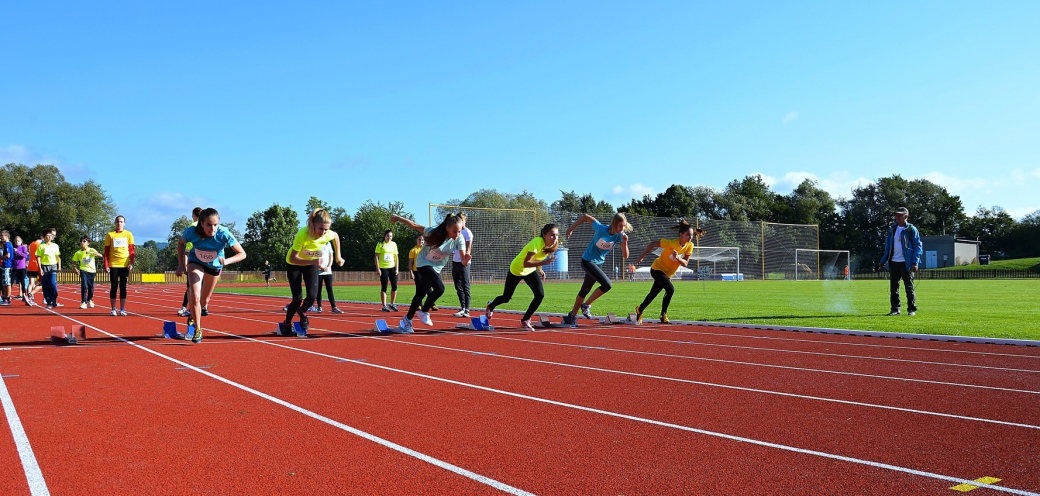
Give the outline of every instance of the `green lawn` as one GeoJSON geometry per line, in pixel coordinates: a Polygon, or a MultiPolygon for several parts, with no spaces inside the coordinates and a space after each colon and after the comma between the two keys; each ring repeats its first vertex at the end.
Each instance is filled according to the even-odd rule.
{"type": "MultiPolygon", "coordinates": [[[[918,282],[918,314],[914,317],[906,316],[905,301],[902,316],[888,318],[888,281],[808,281],[678,282],[669,312],[670,319],[850,329],[860,330],[1040,340],[1040,322],[1037,302],[1040,291],[1040,280],[924,280],[918,282]]],[[[650,282],[616,282],[613,289],[593,305],[594,314],[601,315],[611,311],[621,315],[633,310],[649,290],[650,282]]],[[[580,284],[575,283],[549,283],[540,310],[547,312],[569,312],[580,284]]],[[[337,300],[378,301],[379,286],[336,286],[337,300]]],[[[472,289],[473,308],[482,310],[486,301],[501,293],[502,284],[475,284],[472,289]]],[[[254,294],[289,295],[288,287],[281,283],[276,288],[222,286],[217,291],[254,294]]],[[[510,303],[499,308],[523,311],[530,300],[530,293],[522,283],[510,303]]],[[[446,307],[459,305],[453,287],[449,284],[438,303],[446,307]]],[[[406,306],[414,294],[413,286],[401,285],[398,303],[406,306]]],[[[662,293],[644,314],[648,319],[659,315],[662,293]]]]}

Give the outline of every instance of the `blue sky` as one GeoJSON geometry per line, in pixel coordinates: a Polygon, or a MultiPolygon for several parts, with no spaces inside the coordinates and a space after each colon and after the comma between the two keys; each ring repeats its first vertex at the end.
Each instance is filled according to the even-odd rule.
{"type": "Polygon", "coordinates": [[[365,201],[401,201],[424,222],[428,203],[463,197],[483,187],[516,194],[525,189],[550,203],[564,190],[590,193],[617,206],[635,197],[661,192],[673,183],[719,187],[750,174],[762,174],[777,192],[786,193],[808,176],[836,196],[849,196],[854,186],[894,174],[932,180],[960,196],[969,215],[979,206],[1001,206],[1018,219],[1040,205],[1040,2],[1026,1],[726,2],[249,2],[5,2],[0,9],[0,163],[54,163],[75,183],[92,177],[105,187],[139,239],[165,238],[172,221],[196,205],[213,206],[244,229],[247,216],[276,202],[301,209],[311,195],[352,212],[365,201]]]}

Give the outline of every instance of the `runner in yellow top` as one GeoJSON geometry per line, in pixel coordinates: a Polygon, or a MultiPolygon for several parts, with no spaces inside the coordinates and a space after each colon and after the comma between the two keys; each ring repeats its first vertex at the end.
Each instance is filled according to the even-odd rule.
{"type": "Polygon", "coordinates": [[[286,309],[285,321],[279,324],[279,334],[286,336],[293,334],[292,325],[293,314],[298,314],[300,318],[300,325],[305,330],[309,328],[309,320],[306,314],[315,301],[318,288],[318,269],[321,259],[322,248],[329,242],[333,243],[336,263],[341,267],[345,263],[340,250],[340,239],[336,232],[331,230],[331,215],[324,209],[316,209],[308,218],[307,225],[298,231],[285,259],[287,263],[286,273],[292,296],[292,300],[286,309]],[[304,290],[301,286],[305,287],[305,297],[300,296],[304,290]]]}
{"type": "Polygon", "coordinates": [[[380,277],[381,287],[381,295],[382,311],[386,312],[393,311],[398,311],[396,305],[399,260],[398,255],[398,247],[393,240],[393,233],[391,229],[384,232],[383,240],[376,245],[375,250],[375,258],[377,275],[380,277]],[[391,302],[389,306],[387,304],[387,296],[386,292],[389,281],[391,288],[391,302]]]}
{"type": "Polygon", "coordinates": [[[81,249],[76,252],[73,256],[74,270],[81,278],[81,309],[92,308],[95,306],[92,300],[94,292],[94,281],[96,274],[96,259],[104,256],[89,245],[91,240],[86,236],[82,236],[80,240],[81,249]]]}
{"type": "Polygon", "coordinates": [[[134,248],[134,239],[132,233],[124,229],[126,219],[120,215],[115,218],[115,230],[107,233],[105,238],[104,259],[105,268],[109,271],[111,283],[110,295],[111,307],[111,315],[117,315],[126,316],[125,306],[126,300],[126,287],[129,274],[132,269],[135,255],[134,248]],[[118,312],[116,305],[117,288],[120,302],[118,312]]]}
{"type": "Polygon", "coordinates": [[[530,321],[544,297],[544,292],[542,284],[545,275],[541,267],[552,263],[556,257],[552,255],[558,247],[559,231],[555,224],[546,224],[542,229],[539,237],[534,238],[522,248],[520,252],[511,262],[509,272],[506,277],[503,294],[488,302],[486,309],[486,315],[489,322],[497,306],[509,302],[519,282],[524,280],[532,292],[534,297],[525,313],[521,319],[521,329],[534,331],[530,321]]]}
{"type": "Polygon", "coordinates": [[[49,308],[64,306],[57,302],[58,295],[56,275],[61,270],[60,247],[54,241],[56,235],[56,231],[53,227],[44,231],[44,242],[39,245],[36,252],[39,261],[40,269],[40,277],[43,288],[45,305],[49,308]]]}
{"type": "Polygon", "coordinates": [[[695,228],[682,219],[673,229],[678,230],[679,235],[677,239],[662,239],[649,244],[637,260],[636,265],[640,264],[646,255],[656,248],[661,248],[661,253],[651,266],[650,273],[654,280],[652,288],[641,304],[636,307],[637,323],[642,324],[642,313],[663,289],[666,293],[663,299],[660,320],[662,324],[668,324],[667,310],[674,292],[674,287],[670,281],[680,266],[686,267],[692,254],[694,246],[692,239],[703,235],[705,231],[695,228]]]}

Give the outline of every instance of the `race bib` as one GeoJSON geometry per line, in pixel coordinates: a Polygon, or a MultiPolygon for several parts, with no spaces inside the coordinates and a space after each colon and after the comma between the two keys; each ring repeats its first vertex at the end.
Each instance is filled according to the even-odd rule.
{"type": "Polygon", "coordinates": [[[321,259],[321,251],[303,250],[300,253],[300,258],[309,259],[321,259]]]}
{"type": "Polygon", "coordinates": [[[194,252],[196,257],[200,262],[207,263],[211,263],[219,258],[219,253],[215,251],[207,251],[195,249],[194,252]]]}
{"type": "Polygon", "coordinates": [[[116,248],[126,248],[129,246],[129,242],[128,238],[113,238],[112,242],[112,246],[116,248]]]}
{"type": "Polygon", "coordinates": [[[383,258],[384,261],[389,262],[393,262],[394,258],[394,254],[390,253],[384,253],[383,258]]]}
{"type": "Polygon", "coordinates": [[[614,243],[607,240],[603,238],[599,238],[596,243],[597,248],[604,250],[611,250],[614,243]]]}
{"type": "Polygon", "coordinates": [[[426,257],[429,261],[434,262],[439,262],[445,260],[450,254],[442,252],[436,249],[432,249],[427,253],[426,257]]]}

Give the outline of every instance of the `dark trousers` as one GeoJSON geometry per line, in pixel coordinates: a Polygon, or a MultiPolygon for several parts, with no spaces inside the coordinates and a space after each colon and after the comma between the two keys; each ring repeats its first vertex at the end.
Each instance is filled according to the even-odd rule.
{"type": "Polygon", "coordinates": [[[294,314],[305,315],[307,311],[314,303],[318,289],[318,267],[314,265],[303,266],[288,264],[287,271],[287,278],[292,296],[292,300],[288,306],[286,313],[285,323],[291,323],[294,314]],[[301,296],[302,292],[306,296],[301,296]]]}
{"type": "Polygon", "coordinates": [[[417,310],[421,309],[424,312],[429,312],[431,308],[435,305],[437,299],[443,294],[445,289],[442,281],[439,275],[435,270],[428,266],[418,267],[416,281],[416,292],[413,298],[406,317],[410,320],[413,318],[417,310]]]}
{"type": "Polygon", "coordinates": [[[644,311],[663,289],[666,292],[662,302],[662,308],[661,313],[665,314],[668,308],[674,292],[674,287],[669,278],[661,271],[651,268],[650,273],[654,281],[652,288],[639,307],[640,311],[644,311]]]}
{"type": "Polygon", "coordinates": [[[902,280],[905,288],[907,300],[907,307],[908,311],[917,311],[913,273],[907,267],[905,262],[889,262],[890,276],[890,295],[891,311],[899,310],[901,305],[899,287],[900,280],[902,280]]]}
{"type": "Polygon", "coordinates": [[[111,284],[110,289],[110,299],[116,299],[118,294],[120,300],[126,300],[127,288],[126,290],[129,273],[129,269],[125,267],[121,268],[114,267],[110,267],[109,270],[111,284]]]}
{"type": "Polygon", "coordinates": [[[585,271],[585,277],[582,285],[579,291],[578,295],[584,298],[591,290],[596,283],[599,283],[601,292],[605,293],[611,290],[612,284],[610,280],[599,265],[586,260],[582,259],[580,264],[585,271]]]}
{"type": "Polygon", "coordinates": [[[41,266],[41,272],[40,279],[44,296],[45,304],[56,304],[58,295],[57,286],[57,265],[51,266],[41,266]]]}
{"type": "Polygon", "coordinates": [[[322,285],[325,288],[331,308],[336,308],[336,302],[333,291],[333,274],[327,274],[323,275],[319,275],[318,286],[316,297],[316,304],[318,308],[322,308],[322,285]]]}
{"type": "Polygon", "coordinates": [[[525,281],[533,293],[534,297],[523,317],[522,320],[526,321],[530,320],[533,315],[537,310],[544,297],[544,291],[541,279],[537,271],[535,271],[523,277],[514,275],[511,272],[507,273],[503,294],[495,298],[489,305],[489,309],[493,310],[498,306],[510,301],[520,281],[525,281]]]}
{"type": "Polygon", "coordinates": [[[460,262],[452,261],[452,275],[455,289],[458,295],[460,305],[463,310],[468,310],[470,306],[470,269],[469,265],[464,265],[460,262]]]}
{"type": "Polygon", "coordinates": [[[94,282],[96,274],[92,272],[80,271],[81,283],[81,303],[87,303],[93,299],[94,291],[94,282]]]}

